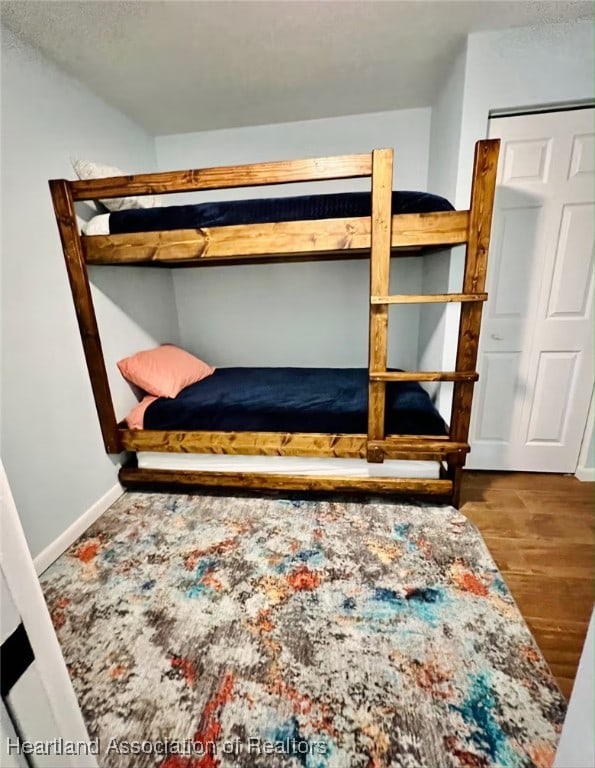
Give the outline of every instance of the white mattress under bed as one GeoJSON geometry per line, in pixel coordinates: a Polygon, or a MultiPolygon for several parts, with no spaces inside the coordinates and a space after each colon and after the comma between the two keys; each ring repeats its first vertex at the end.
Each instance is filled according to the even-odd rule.
{"type": "Polygon", "coordinates": [[[269,456],[256,456],[152,452],[137,452],[138,467],[146,469],[185,470],[221,472],[240,472],[271,473],[293,475],[327,475],[353,477],[381,477],[439,479],[440,463],[436,461],[387,460],[380,464],[370,463],[363,459],[350,459],[315,457],[269,456]]]}

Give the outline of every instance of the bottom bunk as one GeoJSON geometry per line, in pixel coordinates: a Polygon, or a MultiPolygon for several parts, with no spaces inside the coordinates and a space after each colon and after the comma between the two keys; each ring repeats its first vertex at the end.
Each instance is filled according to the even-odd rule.
{"type": "MultiPolygon", "coordinates": [[[[366,433],[368,424],[368,396],[369,374],[366,368],[238,367],[215,369],[211,375],[186,387],[175,397],[146,398],[142,415],[142,428],[150,430],[202,430],[234,432],[254,431],[263,432],[355,434],[366,433]]],[[[386,386],[386,405],[385,434],[446,436],[446,426],[427,393],[417,382],[389,382],[386,386]]],[[[127,421],[141,425],[136,408],[135,417],[127,421]]]]}
{"type": "Polygon", "coordinates": [[[442,463],[435,461],[387,461],[382,464],[371,464],[362,459],[310,458],[283,456],[223,456],[217,455],[145,453],[141,451],[131,463],[120,470],[120,481],[124,487],[135,489],[195,489],[216,487],[249,490],[366,493],[441,497],[446,501],[453,501],[454,484],[447,476],[442,463]]]}
{"type": "Polygon", "coordinates": [[[175,398],[147,398],[128,418],[129,425],[143,428],[121,430],[123,448],[136,451],[136,460],[121,471],[121,482],[128,487],[167,486],[213,486],[277,490],[362,491],[377,493],[429,494],[449,497],[454,486],[444,465],[450,455],[461,456],[468,447],[449,442],[446,426],[427,393],[417,382],[389,382],[386,386],[385,430],[388,436],[382,443],[383,462],[370,462],[370,445],[367,436],[369,374],[367,369],[293,368],[249,368],[219,368],[205,378],[184,388],[175,398]]]}

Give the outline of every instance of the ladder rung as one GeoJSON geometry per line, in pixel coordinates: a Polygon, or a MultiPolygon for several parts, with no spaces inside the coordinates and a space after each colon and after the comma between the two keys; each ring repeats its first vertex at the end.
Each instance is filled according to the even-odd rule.
{"type": "Polygon", "coordinates": [[[459,303],[470,302],[483,302],[487,300],[487,293],[474,293],[470,294],[460,293],[451,293],[449,294],[425,294],[420,295],[410,294],[379,296],[371,296],[370,300],[372,304],[376,305],[391,304],[434,303],[448,303],[455,302],[459,303]]]}
{"type": "Polygon", "coordinates": [[[367,444],[369,449],[379,449],[383,451],[386,457],[390,457],[391,454],[408,452],[411,453],[437,453],[441,455],[445,455],[451,453],[465,453],[469,452],[469,443],[451,441],[449,438],[444,440],[424,441],[416,440],[412,440],[408,443],[404,441],[398,442],[390,439],[378,440],[369,440],[367,444]]]}
{"type": "Polygon", "coordinates": [[[477,381],[478,377],[478,372],[443,372],[439,371],[429,372],[392,372],[370,371],[369,376],[370,381],[384,382],[399,381],[444,381],[448,382],[467,381],[477,381]]]}

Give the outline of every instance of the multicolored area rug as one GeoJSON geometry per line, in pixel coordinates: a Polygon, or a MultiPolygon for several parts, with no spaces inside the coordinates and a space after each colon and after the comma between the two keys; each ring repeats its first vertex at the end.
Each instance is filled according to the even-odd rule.
{"type": "Polygon", "coordinates": [[[214,768],[218,766],[336,768],[467,768],[551,766],[566,704],[477,530],[454,508],[374,502],[295,501],[267,498],[127,493],[42,577],[42,584],[91,737],[100,739],[100,765],[107,767],[214,768]]]}

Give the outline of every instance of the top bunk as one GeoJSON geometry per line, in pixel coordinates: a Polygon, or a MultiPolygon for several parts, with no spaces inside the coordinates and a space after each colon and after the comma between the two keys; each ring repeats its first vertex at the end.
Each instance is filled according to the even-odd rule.
{"type": "Polygon", "coordinates": [[[187,267],[245,263],[368,258],[379,219],[385,221],[390,232],[391,255],[413,256],[437,249],[467,243],[469,235],[470,211],[455,211],[445,198],[419,192],[393,192],[385,181],[392,178],[393,150],[382,149],[365,154],[115,177],[78,181],[54,180],[50,185],[63,240],[80,243],[80,256],[87,265],[137,265],[171,267],[187,267]],[[371,178],[371,192],[300,196],[124,210],[109,214],[109,222],[102,234],[80,234],[74,210],[74,202],[269,185],[357,178],[371,178]]]}

